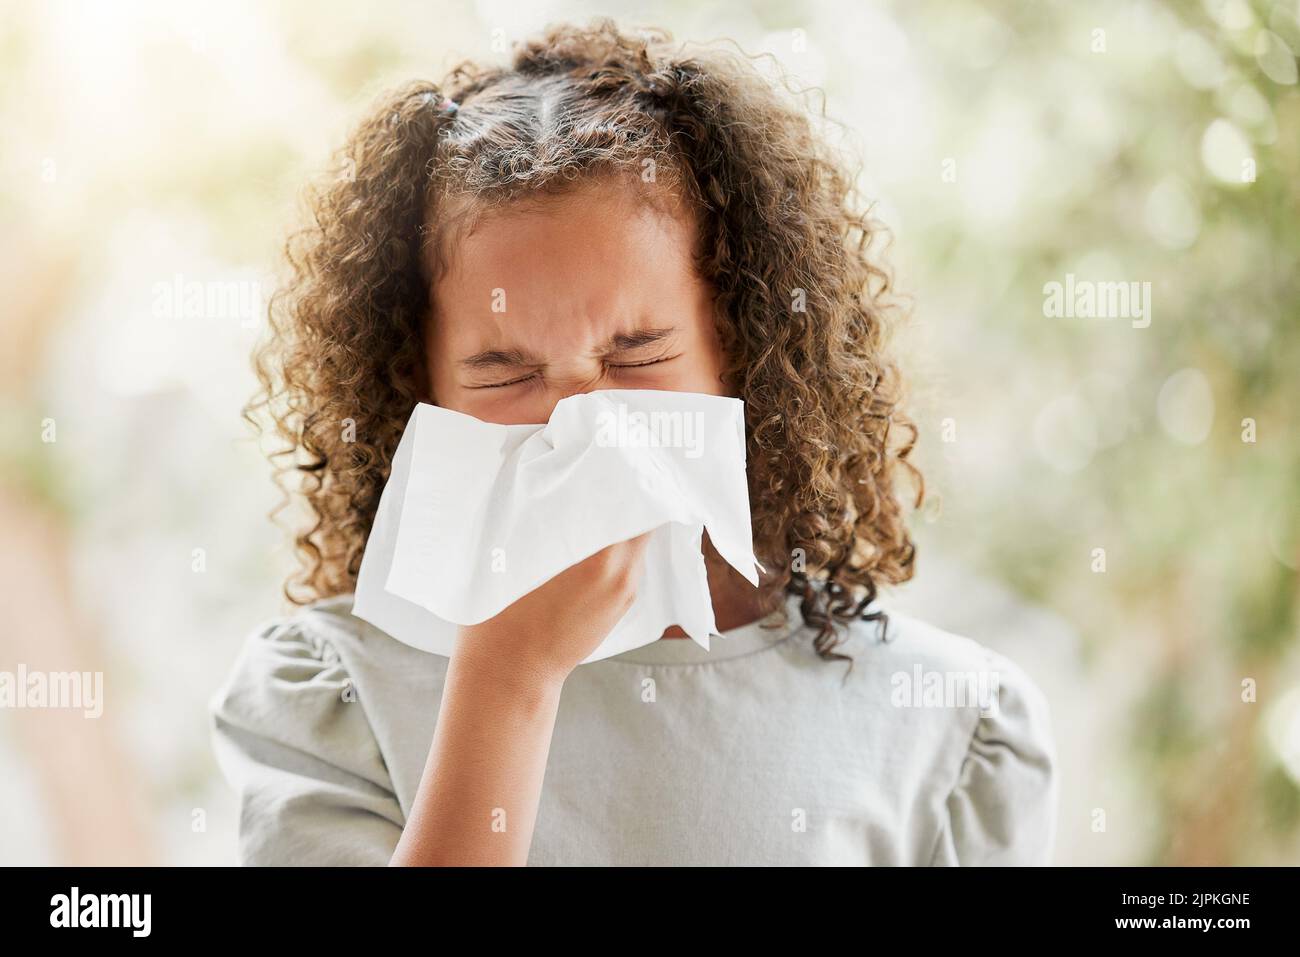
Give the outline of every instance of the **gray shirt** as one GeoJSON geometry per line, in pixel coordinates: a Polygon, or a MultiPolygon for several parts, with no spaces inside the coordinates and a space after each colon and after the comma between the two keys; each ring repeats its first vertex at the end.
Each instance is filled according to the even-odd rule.
{"type": "MultiPolygon", "coordinates": [[[[1055,756],[1046,701],[1037,686],[1010,660],[972,641],[892,612],[886,641],[873,623],[855,622],[841,651],[854,657],[854,666],[821,660],[791,598],[789,626],[775,631],[757,622],[713,638],[708,652],[688,639],[668,639],[575,669],[563,687],[528,864],[533,865],[923,865],[1046,864],[1051,856],[1056,814],[1055,756]]],[[[448,659],[406,646],[350,614],[351,596],[342,596],[272,621],[249,635],[231,674],[210,702],[216,757],[240,799],[240,859],[244,864],[386,865],[416,796],[436,723],[448,659]]]]}

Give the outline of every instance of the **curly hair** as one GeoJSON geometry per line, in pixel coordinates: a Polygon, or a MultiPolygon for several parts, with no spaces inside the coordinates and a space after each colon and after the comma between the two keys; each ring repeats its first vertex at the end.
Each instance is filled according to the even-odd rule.
{"type": "Polygon", "coordinates": [[[796,593],[820,657],[839,660],[840,625],[858,617],[885,623],[873,606],[878,586],[910,580],[916,555],[896,481],[906,471],[920,506],[925,486],[908,460],[918,432],[903,411],[900,374],[885,346],[897,308],[889,273],[874,248],[884,229],[857,200],[854,170],[830,148],[789,86],[765,80],[750,57],[708,46],[688,52],[660,30],[629,32],[600,19],[587,27],[557,26],[516,47],[509,67],[461,63],[440,83],[416,81],[383,96],[337,154],[326,178],[306,190],[311,219],[284,244],[291,276],[270,300],[270,335],[253,356],[261,391],[244,409],[245,418],[284,444],[270,452],[285,499],[306,505],[309,519],[295,534],[299,569],[284,587],[297,605],[351,591],[398,439],[416,403],[428,397],[422,342],[451,208],[469,203],[479,208],[564,189],[589,176],[629,171],[689,199],[698,220],[697,268],[715,292],[715,318],[726,357],[723,384],[745,403],[754,551],[772,574],[762,583],[761,606],[779,611],[781,594],[796,593]]]}

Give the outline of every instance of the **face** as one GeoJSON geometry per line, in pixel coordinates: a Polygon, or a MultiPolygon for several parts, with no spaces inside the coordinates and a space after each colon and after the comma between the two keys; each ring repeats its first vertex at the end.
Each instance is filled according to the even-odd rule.
{"type": "Polygon", "coordinates": [[[696,274],[691,261],[693,225],[688,215],[655,210],[618,183],[599,183],[530,205],[493,211],[449,249],[447,270],[432,291],[434,310],[425,346],[433,402],[500,425],[546,423],[556,403],[566,396],[604,389],[645,389],[726,394],[720,378],[725,358],[712,320],[711,290],[696,274]]]}

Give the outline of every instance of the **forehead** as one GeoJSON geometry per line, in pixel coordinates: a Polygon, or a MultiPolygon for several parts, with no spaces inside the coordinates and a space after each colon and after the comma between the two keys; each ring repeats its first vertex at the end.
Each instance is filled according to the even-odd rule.
{"type": "Polygon", "coordinates": [[[693,259],[697,226],[688,206],[670,199],[653,198],[619,183],[596,182],[555,195],[540,195],[483,209],[465,205],[451,214],[458,221],[447,229],[431,297],[435,319],[449,334],[481,336],[503,325],[523,334],[527,328],[548,328],[562,323],[578,334],[586,326],[633,320],[656,304],[671,309],[675,301],[699,291],[693,259]]]}

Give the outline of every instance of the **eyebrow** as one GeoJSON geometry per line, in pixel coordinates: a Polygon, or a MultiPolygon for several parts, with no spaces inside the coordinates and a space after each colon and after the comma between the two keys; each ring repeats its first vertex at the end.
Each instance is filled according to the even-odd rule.
{"type": "MultiPolygon", "coordinates": [[[[481,370],[499,368],[514,368],[545,365],[536,356],[521,349],[487,349],[459,361],[459,365],[472,370],[481,370]]],[[[676,327],[657,327],[626,332],[618,332],[611,336],[599,352],[604,355],[632,350],[663,341],[677,332],[676,327]]]]}
{"type": "Polygon", "coordinates": [[[467,368],[476,370],[500,367],[519,367],[540,364],[533,356],[517,349],[508,350],[486,350],[461,360],[459,364],[467,368]]]}

